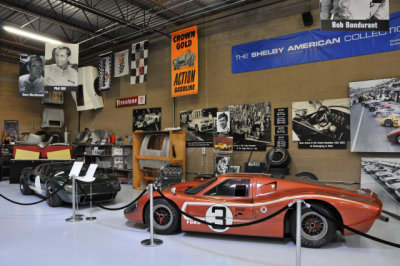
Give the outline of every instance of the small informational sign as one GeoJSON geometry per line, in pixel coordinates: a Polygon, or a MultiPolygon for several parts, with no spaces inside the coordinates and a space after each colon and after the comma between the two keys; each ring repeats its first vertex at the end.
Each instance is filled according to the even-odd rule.
{"type": "Polygon", "coordinates": [[[276,147],[280,147],[283,148],[288,149],[288,135],[275,135],[275,145],[276,147]]]}
{"type": "Polygon", "coordinates": [[[83,166],[83,162],[74,162],[73,167],[72,166],[71,170],[69,174],[69,177],[73,177],[72,176],[78,177],[81,170],[83,166]]]}
{"type": "Polygon", "coordinates": [[[282,126],[278,127],[275,127],[275,134],[288,134],[288,127],[286,126],[282,126]]]}
{"type": "Polygon", "coordinates": [[[95,180],[94,175],[96,170],[98,166],[97,164],[90,164],[89,169],[88,169],[84,178],[83,181],[87,182],[91,182],[95,180]]]}
{"type": "Polygon", "coordinates": [[[288,125],[288,108],[274,108],[274,124],[277,125],[288,125]]]}
{"type": "Polygon", "coordinates": [[[115,108],[127,107],[132,106],[145,105],[146,103],[146,96],[144,95],[140,95],[142,96],[136,96],[124,98],[116,99],[115,102],[115,108]]]}

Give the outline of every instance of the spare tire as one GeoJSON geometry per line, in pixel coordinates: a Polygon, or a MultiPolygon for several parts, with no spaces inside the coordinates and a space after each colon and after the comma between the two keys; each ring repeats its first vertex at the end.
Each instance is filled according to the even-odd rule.
{"type": "Polygon", "coordinates": [[[297,174],[296,175],[296,176],[305,178],[314,180],[318,180],[317,176],[310,172],[301,172],[297,174]]]}
{"type": "Polygon", "coordinates": [[[277,167],[285,167],[289,164],[290,160],[290,156],[288,150],[284,148],[280,147],[274,147],[268,151],[266,155],[266,159],[267,165],[277,167]]]}

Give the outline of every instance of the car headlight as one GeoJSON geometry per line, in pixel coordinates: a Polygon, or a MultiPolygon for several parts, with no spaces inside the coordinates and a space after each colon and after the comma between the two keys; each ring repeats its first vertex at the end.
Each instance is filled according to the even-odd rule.
{"type": "Polygon", "coordinates": [[[114,189],[119,190],[120,188],[120,184],[119,180],[115,179],[111,179],[110,178],[109,183],[112,187],[114,189]]]}
{"type": "Polygon", "coordinates": [[[68,193],[72,193],[73,189],[73,186],[71,185],[65,185],[64,188],[68,193]]]}

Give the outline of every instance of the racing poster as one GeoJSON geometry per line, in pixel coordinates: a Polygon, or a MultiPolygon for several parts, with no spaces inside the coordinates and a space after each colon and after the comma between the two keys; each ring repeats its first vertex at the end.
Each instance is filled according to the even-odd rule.
{"type": "Polygon", "coordinates": [[[312,101],[294,102],[292,104],[292,137],[294,142],[298,142],[298,147],[301,149],[346,149],[347,143],[350,139],[350,107],[349,98],[343,98],[341,99],[317,100],[312,101]]]}
{"type": "Polygon", "coordinates": [[[388,78],[384,79],[380,79],[364,81],[350,82],[349,87],[349,92],[351,103],[350,115],[351,117],[351,151],[354,152],[400,152],[400,131],[398,130],[400,118],[400,78],[388,78]]]}
{"type": "Polygon", "coordinates": [[[20,57],[20,71],[18,92],[21,97],[44,97],[49,92],[44,90],[44,56],[37,55],[33,55],[21,54],[20,57]]]}
{"type": "Polygon", "coordinates": [[[377,194],[383,205],[383,209],[398,215],[400,215],[400,158],[361,158],[361,188],[369,189],[377,194]]]}
{"type": "Polygon", "coordinates": [[[15,142],[18,138],[19,131],[18,130],[18,120],[4,120],[4,125],[5,137],[10,139],[11,142],[15,142]]]}
{"type": "Polygon", "coordinates": [[[233,137],[234,143],[234,151],[266,151],[267,143],[271,143],[271,111],[270,102],[265,103],[245,104],[227,106],[225,109],[230,112],[230,131],[229,135],[233,137]]]}
{"type": "Polygon", "coordinates": [[[203,109],[198,109],[180,112],[180,126],[182,129],[187,131],[186,138],[186,147],[213,147],[213,138],[216,132],[217,108],[205,108],[203,109]]]}
{"type": "Polygon", "coordinates": [[[129,49],[126,49],[126,50],[119,52],[115,53],[114,58],[114,66],[115,72],[114,77],[118,77],[126,75],[130,74],[129,73],[129,49]]]}
{"type": "Polygon", "coordinates": [[[79,44],[64,44],[59,45],[57,44],[45,43],[45,58],[44,81],[45,90],[50,91],[77,91],[78,85],[78,66],[79,48],[79,44]]]}
{"type": "Polygon", "coordinates": [[[114,53],[110,52],[105,54],[99,55],[99,86],[100,90],[109,90],[111,87],[111,80],[112,62],[113,54],[114,53]]]}
{"type": "Polygon", "coordinates": [[[176,97],[195,94],[198,94],[198,45],[197,26],[193,26],[173,33],[171,33],[171,59],[172,97],[176,97]]]}
{"type": "Polygon", "coordinates": [[[320,8],[321,30],[326,31],[389,31],[389,0],[320,0],[320,8]]]}
{"type": "Polygon", "coordinates": [[[161,129],[161,108],[147,108],[145,109],[137,109],[133,110],[133,119],[132,130],[133,132],[137,130],[150,131],[160,131],[161,129]]]}

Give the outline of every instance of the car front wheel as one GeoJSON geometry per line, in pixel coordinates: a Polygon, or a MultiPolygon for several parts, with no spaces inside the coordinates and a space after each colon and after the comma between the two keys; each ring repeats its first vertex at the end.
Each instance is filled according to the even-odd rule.
{"type": "Polygon", "coordinates": [[[62,201],[60,197],[56,194],[50,197],[49,196],[55,192],[57,190],[49,183],[47,183],[46,188],[46,197],[49,197],[47,200],[48,205],[52,207],[57,207],[62,205],[62,201]]]}
{"type": "MultiPolygon", "coordinates": [[[[318,248],[323,246],[332,241],[335,235],[336,227],[333,222],[324,217],[327,216],[333,217],[330,211],[326,208],[318,204],[312,204],[312,206],[325,215],[322,215],[312,210],[305,207],[302,209],[301,220],[301,245],[305,247],[314,248],[318,248]]],[[[291,233],[293,240],[296,241],[296,211],[294,211],[290,219],[291,233]]]]}
{"type": "MultiPolygon", "coordinates": [[[[154,232],[158,234],[170,234],[178,230],[179,226],[179,213],[175,206],[174,207],[171,203],[164,199],[156,198],[158,199],[154,199],[153,215],[154,221],[154,232]]],[[[147,205],[145,212],[145,216],[146,226],[150,226],[149,216],[150,212],[150,205],[147,205]]]]}
{"type": "Polygon", "coordinates": [[[22,177],[20,180],[20,190],[23,195],[32,195],[33,193],[33,192],[29,187],[26,181],[22,177]]]}
{"type": "Polygon", "coordinates": [[[393,125],[393,122],[391,120],[387,119],[385,122],[385,126],[390,127],[394,126],[393,125]]]}

